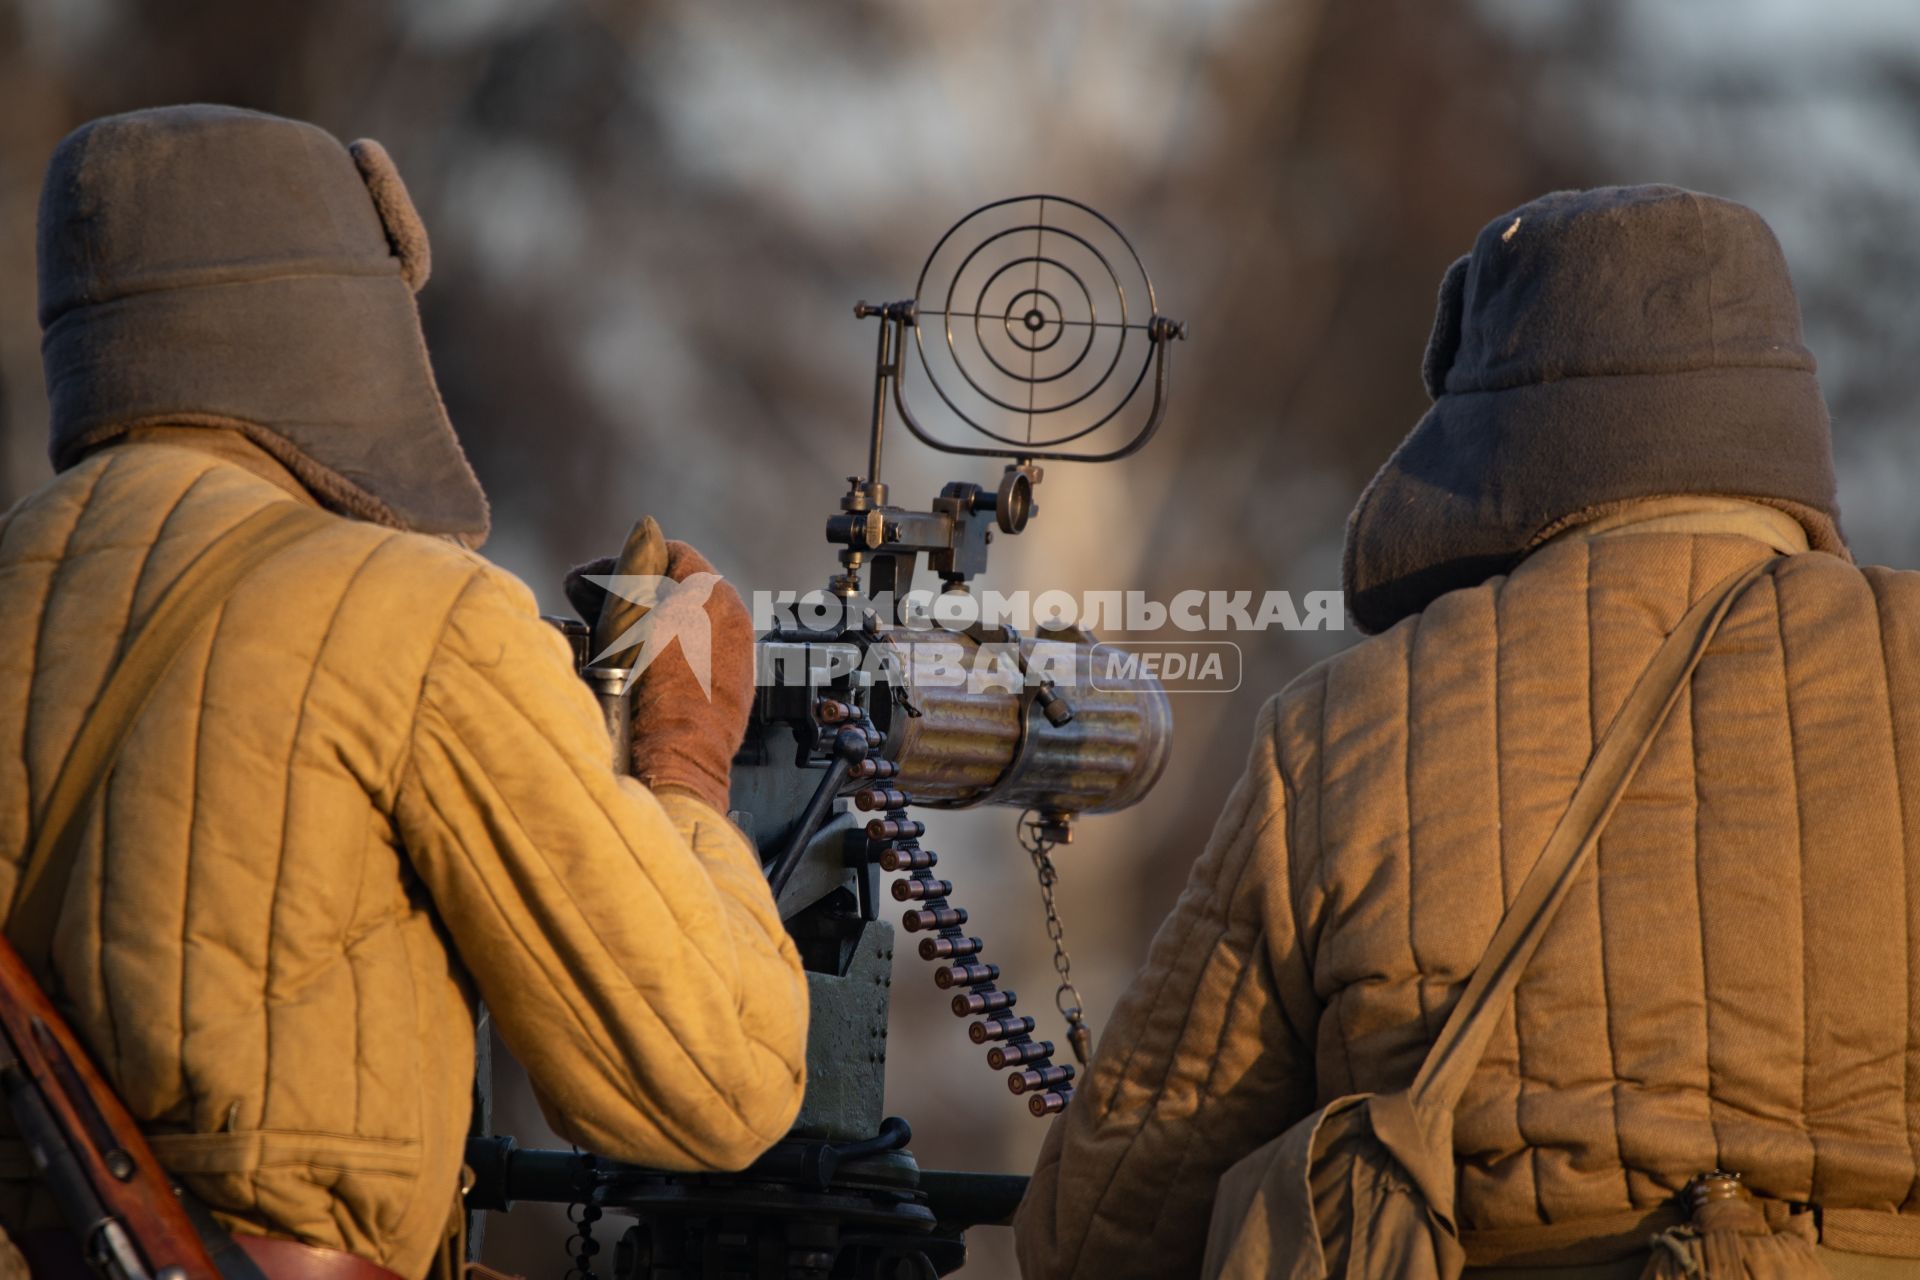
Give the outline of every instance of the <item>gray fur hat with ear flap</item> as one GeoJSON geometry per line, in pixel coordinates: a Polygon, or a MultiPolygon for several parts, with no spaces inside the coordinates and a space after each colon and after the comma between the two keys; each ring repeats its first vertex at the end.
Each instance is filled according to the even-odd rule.
{"type": "Polygon", "coordinates": [[[427,234],[386,149],[367,139],[347,147],[318,126],[228,106],[192,105],[151,109],[95,120],[67,136],[50,160],[39,213],[39,285],[43,360],[52,413],[50,452],[57,470],[134,427],[159,424],[238,430],[278,458],[329,507],[363,519],[480,545],[489,530],[488,504],[447,417],[429,364],[413,294],[429,277],[427,234]]]}
{"type": "Polygon", "coordinates": [[[1347,606],[1359,629],[1375,634],[1420,611],[1443,594],[1506,572],[1539,543],[1594,511],[1639,498],[1702,495],[1742,498],[1780,508],[1803,524],[1813,549],[1848,556],[1839,527],[1828,413],[1802,333],[1798,303],[1779,244],[1758,213],[1733,201],[1668,186],[1650,185],[1552,193],[1495,218],[1444,276],[1421,377],[1434,403],[1368,485],[1348,521],[1343,572],[1347,606]]]}

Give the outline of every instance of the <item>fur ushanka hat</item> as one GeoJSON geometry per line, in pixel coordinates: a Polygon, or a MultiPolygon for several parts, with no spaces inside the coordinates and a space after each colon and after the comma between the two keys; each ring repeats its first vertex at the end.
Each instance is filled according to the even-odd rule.
{"type": "Polygon", "coordinates": [[[199,105],[146,110],[94,121],[65,138],[50,161],[39,214],[39,283],[43,360],[52,413],[50,453],[57,470],[134,427],[157,424],[236,429],[275,455],[329,506],[379,523],[481,543],[489,527],[488,505],[446,416],[427,356],[413,295],[429,275],[428,239],[392,161],[376,141],[345,146],[316,126],[236,108],[199,105]]]}
{"type": "Polygon", "coordinates": [[[1422,374],[1433,405],[1370,483],[1348,520],[1343,572],[1347,606],[1360,630],[1379,633],[1446,593],[1506,572],[1530,549],[1593,508],[1642,497],[1707,494],[1751,499],[1788,511],[1806,528],[1812,547],[1847,556],[1838,521],[1828,413],[1802,335],[1798,304],[1779,245],[1763,219],[1741,204],[1669,186],[1635,186],[1549,194],[1492,221],[1445,275],[1422,374]]]}

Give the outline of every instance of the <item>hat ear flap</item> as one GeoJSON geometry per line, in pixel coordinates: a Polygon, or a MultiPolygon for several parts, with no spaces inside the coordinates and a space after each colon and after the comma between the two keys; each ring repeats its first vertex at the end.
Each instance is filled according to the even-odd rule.
{"type": "Polygon", "coordinates": [[[391,248],[400,261],[402,278],[417,293],[430,277],[431,257],[427,233],[394,162],[382,144],[372,139],[360,139],[351,143],[348,149],[366,185],[386,232],[391,248]]]}
{"type": "Polygon", "coordinates": [[[1463,255],[1449,266],[1440,285],[1435,320],[1422,363],[1422,380],[1431,399],[1438,399],[1445,391],[1445,383],[1461,344],[1464,309],[1464,294],[1469,257],[1463,255]]]}

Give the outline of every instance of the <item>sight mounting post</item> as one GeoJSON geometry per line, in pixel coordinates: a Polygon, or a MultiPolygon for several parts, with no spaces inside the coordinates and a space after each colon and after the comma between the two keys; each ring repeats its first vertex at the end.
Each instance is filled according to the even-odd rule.
{"type": "Polygon", "coordinates": [[[853,307],[856,318],[879,320],[866,475],[851,477],[827,538],[843,548],[830,590],[846,599],[860,594],[860,568],[872,562],[871,596],[903,600],[921,553],[949,590],[961,590],[982,569],[995,531],[1017,535],[1039,511],[1032,495],[1046,461],[1107,462],[1126,458],[1145,446],[1160,426],[1169,395],[1172,342],[1187,337],[1187,324],[1160,314],[1151,279],[1132,245],[1108,218],[1079,201],[1057,195],[1031,195],[996,201],[971,212],[948,229],[925,260],[912,299],[853,307]],[[890,507],[881,468],[889,402],[913,437],[944,453],[1009,460],[995,489],[958,481],[947,486],[926,513],[890,507]],[[944,436],[923,424],[908,390],[908,347],[914,351],[926,387],[949,420],[973,434],[975,442],[944,436]],[[1140,397],[1151,375],[1151,399],[1140,397]]]}

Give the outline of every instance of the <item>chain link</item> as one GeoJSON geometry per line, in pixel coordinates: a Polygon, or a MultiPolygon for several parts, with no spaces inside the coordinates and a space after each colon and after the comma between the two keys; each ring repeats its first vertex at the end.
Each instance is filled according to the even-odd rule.
{"type": "Polygon", "coordinates": [[[1053,965],[1060,979],[1055,995],[1056,1006],[1068,1025],[1068,1039],[1080,1064],[1086,1066],[1091,1050],[1091,1030],[1086,1024],[1080,995],[1072,982],[1071,958],[1064,941],[1064,928],[1057,909],[1055,891],[1058,874],[1049,854],[1057,842],[1047,836],[1042,822],[1028,819],[1030,810],[1019,819],[1019,842],[1029,854],[1035,869],[1046,918],[1046,933],[1053,946],[1053,965]]]}
{"type": "Polygon", "coordinates": [[[603,1210],[594,1198],[597,1163],[593,1155],[576,1147],[575,1152],[578,1162],[574,1177],[575,1188],[580,1198],[569,1204],[566,1213],[575,1230],[565,1243],[571,1265],[566,1273],[566,1280],[596,1280],[593,1259],[601,1248],[593,1235],[593,1224],[603,1216],[603,1210]]]}

